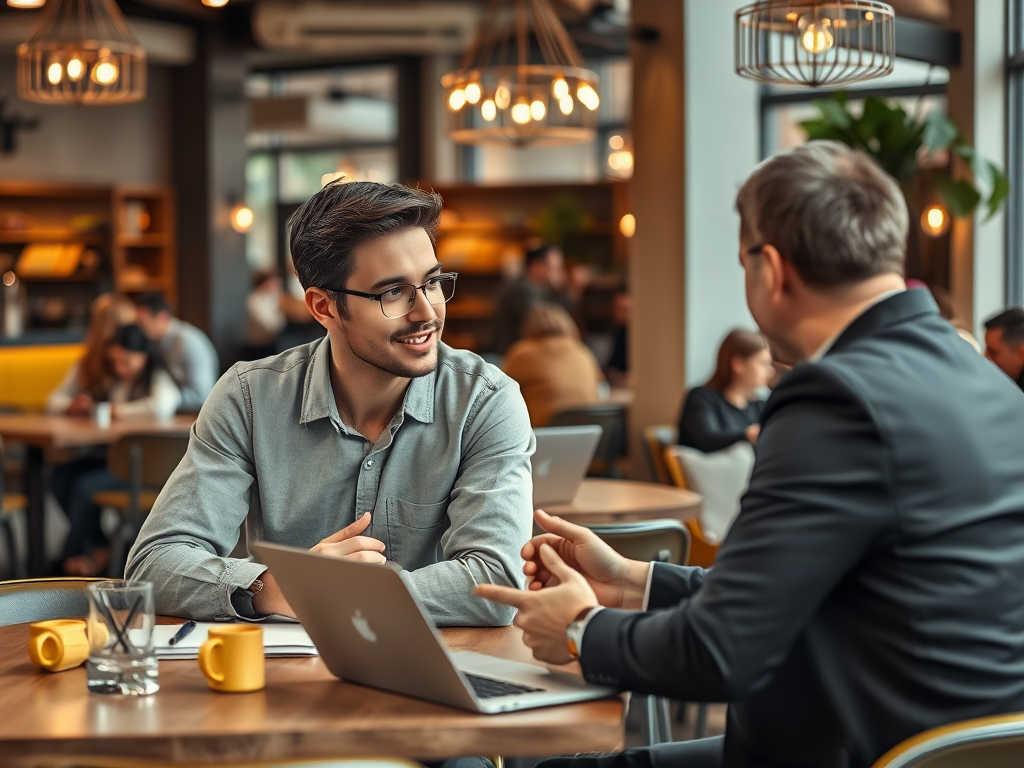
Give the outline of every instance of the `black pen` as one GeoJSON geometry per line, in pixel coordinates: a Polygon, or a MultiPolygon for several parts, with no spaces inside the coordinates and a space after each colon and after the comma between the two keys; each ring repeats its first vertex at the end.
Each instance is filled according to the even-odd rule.
{"type": "Polygon", "coordinates": [[[186,637],[196,626],[196,622],[191,620],[181,626],[181,627],[167,643],[172,646],[186,637]]]}

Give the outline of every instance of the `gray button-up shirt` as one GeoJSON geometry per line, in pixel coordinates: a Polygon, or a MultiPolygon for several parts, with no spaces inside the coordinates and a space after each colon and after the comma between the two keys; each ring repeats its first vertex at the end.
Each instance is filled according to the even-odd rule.
{"type": "MultiPolygon", "coordinates": [[[[254,560],[229,558],[244,523],[248,541],[260,540],[308,548],[349,524],[365,511],[374,513],[369,535],[385,543],[385,557],[404,566],[407,580],[439,625],[508,625],[515,611],[473,596],[472,587],[483,582],[522,587],[520,549],[532,531],[532,481],[530,463],[534,440],[525,405],[515,382],[474,354],[440,345],[437,371],[411,381],[400,409],[374,445],[340,420],[330,380],[330,341],[322,339],[263,361],[238,363],[219,380],[192,429],[188,451],[159,496],[130,555],[125,576],[154,582],[157,613],[202,619],[236,617],[230,598],[236,589],[250,585],[266,568],[254,560]]],[[[330,605],[330,589],[325,584],[324,605],[330,605]]]]}

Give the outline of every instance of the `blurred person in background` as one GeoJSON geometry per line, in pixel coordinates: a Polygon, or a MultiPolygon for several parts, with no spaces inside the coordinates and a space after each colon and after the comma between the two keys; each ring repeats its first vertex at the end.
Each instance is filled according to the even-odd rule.
{"type": "Polygon", "coordinates": [[[85,351],[80,361],[72,367],[59,387],[49,395],[46,405],[46,413],[78,416],[91,414],[96,399],[103,399],[112,384],[106,358],[107,345],[121,327],[134,321],[135,309],[131,301],[123,295],[115,293],[107,293],[99,296],[93,301],[90,311],[90,322],[84,345],[85,351]]]}
{"type": "Polygon", "coordinates": [[[765,401],[760,398],[764,390],[777,374],[761,333],[737,329],[729,333],[720,346],[715,373],[705,385],[692,388],[685,398],[679,421],[679,444],[707,452],[721,450],[743,440],[756,444],[765,401]]]}
{"type": "MultiPolygon", "coordinates": [[[[163,365],[158,351],[138,325],[122,325],[104,346],[102,379],[104,390],[87,393],[61,389],[53,393],[47,405],[48,412],[61,412],[65,403],[74,404],[79,396],[87,397],[90,403],[106,401],[110,403],[112,418],[169,417],[175,413],[181,398],[179,390],[163,365]]],[[[126,488],[125,484],[107,469],[105,452],[90,453],[70,462],[55,467],[51,477],[51,490],[71,523],[62,556],[65,575],[92,576],[105,573],[110,561],[110,545],[100,523],[102,509],[92,501],[92,495],[99,491],[126,488]]],[[[66,405],[62,412],[71,412],[66,405]]]]}
{"type": "Polygon", "coordinates": [[[523,323],[531,307],[540,303],[556,303],[572,314],[579,297],[589,280],[589,273],[585,267],[577,267],[567,276],[562,250],[557,246],[546,243],[526,250],[523,275],[503,285],[498,294],[495,305],[494,324],[494,352],[503,356],[512,344],[519,339],[523,323]]]}
{"type": "Polygon", "coordinates": [[[287,325],[288,321],[283,305],[285,298],[281,278],[277,270],[258,270],[252,274],[252,289],[246,300],[247,326],[247,345],[244,355],[246,359],[257,359],[275,354],[278,338],[287,325]]]}
{"type": "Polygon", "coordinates": [[[1011,307],[985,321],[985,356],[1024,390],[1024,307],[1011,307]]]}
{"type": "Polygon", "coordinates": [[[631,387],[631,379],[629,371],[628,341],[632,302],[628,287],[622,286],[614,294],[612,302],[612,314],[615,325],[613,333],[611,350],[605,370],[605,375],[611,387],[626,388],[631,387]]]}
{"type": "Polygon", "coordinates": [[[518,382],[530,416],[531,425],[536,428],[546,426],[554,414],[566,408],[593,403],[598,400],[598,388],[603,378],[597,360],[589,348],[580,341],[578,328],[566,310],[556,304],[537,304],[528,312],[522,328],[522,338],[509,349],[503,368],[506,374],[518,382]]]}
{"type": "Polygon", "coordinates": [[[136,309],[135,321],[156,345],[168,370],[180,388],[181,394],[180,410],[184,412],[198,412],[217,380],[219,373],[218,353],[209,339],[200,329],[175,317],[165,296],[159,292],[149,292],[137,296],[133,299],[136,309]]]}

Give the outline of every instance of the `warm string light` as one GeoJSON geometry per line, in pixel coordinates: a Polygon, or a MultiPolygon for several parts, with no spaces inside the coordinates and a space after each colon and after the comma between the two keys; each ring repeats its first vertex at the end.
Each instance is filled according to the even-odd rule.
{"type": "Polygon", "coordinates": [[[924,210],[921,217],[920,225],[925,234],[934,237],[938,237],[944,234],[948,231],[950,224],[950,218],[947,211],[941,205],[931,205],[924,210]]]}
{"type": "Polygon", "coordinates": [[[239,203],[231,210],[231,224],[235,231],[244,234],[250,230],[255,220],[255,215],[251,208],[243,203],[239,203]]]}
{"type": "MultiPolygon", "coordinates": [[[[511,89],[505,84],[498,85],[493,94],[486,94],[480,83],[472,82],[465,84],[458,84],[449,90],[447,102],[449,110],[458,113],[468,105],[479,105],[480,115],[485,122],[494,122],[501,111],[510,110],[509,115],[513,122],[520,125],[544,121],[549,115],[548,101],[542,94],[531,96],[519,96],[513,106],[511,89]]],[[[591,84],[584,82],[578,84],[575,99],[572,95],[569,82],[562,76],[552,80],[551,91],[554,103],[562,115],[568,116],[573,113],[577,101],[590,111],[596,111],[600,105],[600,96],[591,84]]]]}
{"type": "Polygon", "coordinates": [[[7,0],[7,5],[13,8],[24,9],[29,9],[40,8],[45,4],[45,0],[7,0]]]}
{"type": "Polygon", "coordinates": [[[635,235],[636,229],[636,220],[634,214],[624,214],[620,220],[619,225],[620,233],[627,238],[631,238],[635,235]]]}

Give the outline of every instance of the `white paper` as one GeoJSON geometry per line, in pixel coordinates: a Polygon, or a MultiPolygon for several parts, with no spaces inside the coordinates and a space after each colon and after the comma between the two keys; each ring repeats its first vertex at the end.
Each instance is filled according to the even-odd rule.
{"type": "MultiPolygon", "coordinates": [[[[269,658],[317,656],[318,652],[304,629],[299,624],[291,623],[280,624],[262,623],[265,656],[269,658]]],[[[199,647],[206,641],[210,627],[225,626],[225,622],[197,622],[195,628],[184,638],[173,645],[169,645],[169,641],[182,625],[157,625],[153,630],[156,657],[160,659],[196,659],[199,647]]]]}

